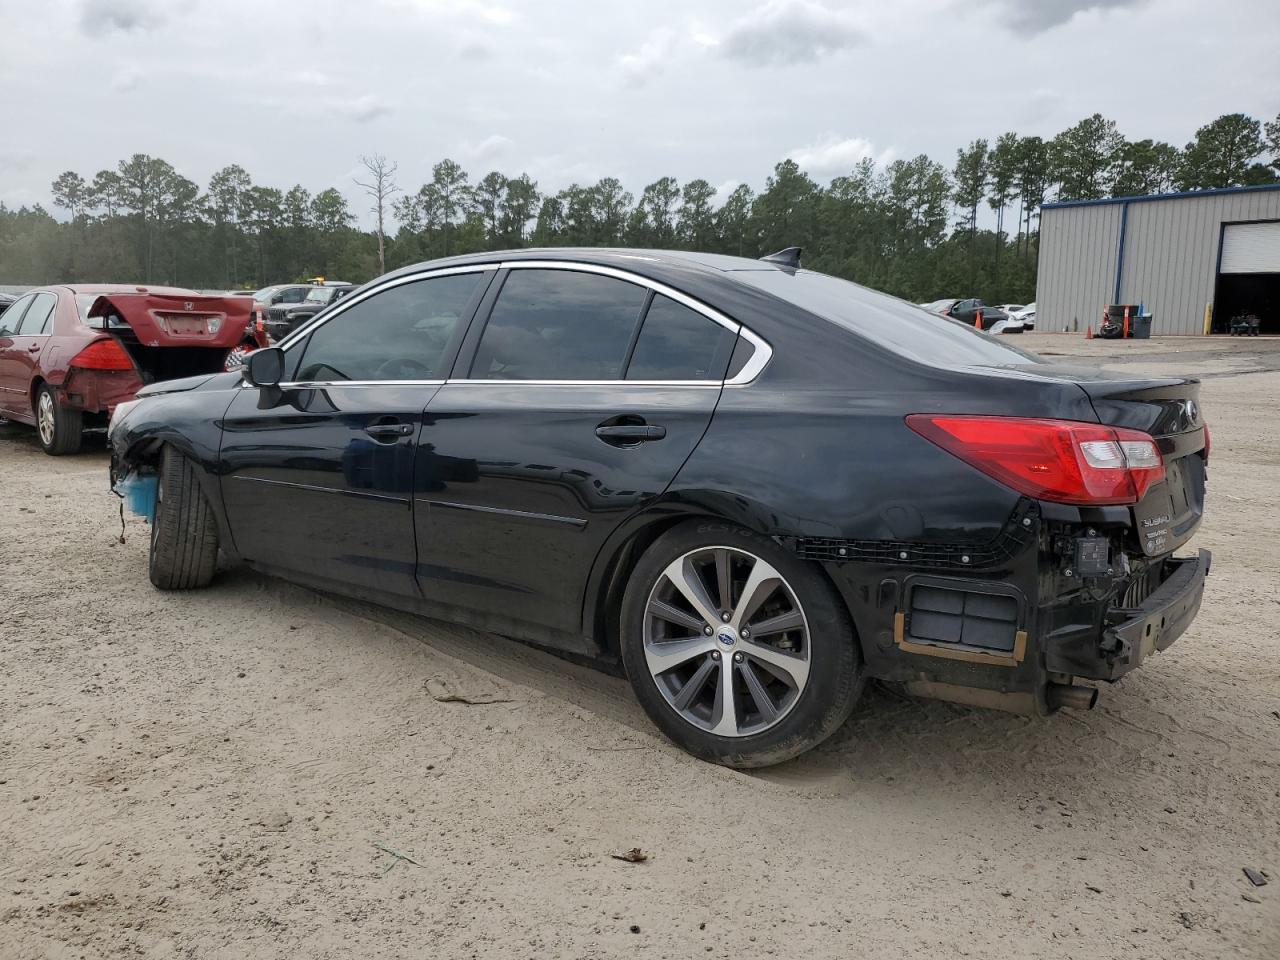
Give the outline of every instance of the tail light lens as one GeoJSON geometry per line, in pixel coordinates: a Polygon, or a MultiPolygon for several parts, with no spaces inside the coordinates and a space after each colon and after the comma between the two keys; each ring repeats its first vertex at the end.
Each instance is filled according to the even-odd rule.
{"type": "Polygon", "coordinates": [[[75,356],[70,362],[70,366],[83,369],[100,370],[130,370],[134,367],[127,353],[113,338],[97,339],[75,356]]]}
{"type": "Polygon", "coordinates": [[[1164,480],[1164,462],[1152,437],[1139,431],[1101,425],[1059,420],[980,416],[915,415],[907,416],[907,424],[920,435],[1012,489],[1036,499],[1079,505],[1131,504],[1139,501],[1150,487],[1164,480]]]}

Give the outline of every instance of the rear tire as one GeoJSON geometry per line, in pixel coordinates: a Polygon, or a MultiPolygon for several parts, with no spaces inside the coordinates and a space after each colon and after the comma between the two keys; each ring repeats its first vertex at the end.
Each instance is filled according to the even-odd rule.
{"type": "Polygon", "coordinates": [[[163,452],[157,487],[157,501],[152,527],[148,567],[151,581],[157,588],[167,590],[203,587],[210,582],[216,569],[218,534],[215,518],[201,487],[195,467],[189,459],[173,448],[166,446],[163,452]]]}
{"type": "Polygon", "coordinates": [[[59,405],[55,391],[47,384],[42,384],[36,394],[35,411],[37,434],[41,447],[47,455],[56,456],[78,453],[81,448],[83,436],[82,414],[80,410],[68,409],[59,405]]]}
{"type": "Polygon", "coordinates": [[[865,678],[853,622],[839,595],[821,571],[768,538],[732,524],[708,520],[683,523],[660,537],[642,556],[630,578],[623,602],[621,624],[621,657],[637,698],[655,724],[676,744],[702,760],[737,768],[752,768],[777,764],[807,751],[834,733],[851,714],[865,678]]]}

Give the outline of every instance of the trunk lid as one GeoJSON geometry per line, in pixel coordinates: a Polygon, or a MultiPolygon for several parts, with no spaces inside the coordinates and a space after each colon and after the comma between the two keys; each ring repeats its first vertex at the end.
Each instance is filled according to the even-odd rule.
{"type": "Polygon", "coordinates": [[[102,294],[91,305],[86,315],[87,325],[106,332],[122,346],[147,383],[222,372],[229,351],[243,341],[252,319],[254,303],[251,297],[145,293],[102,294]]]}
{"type": "Polygon", "coordinates": [[[1199,401],[1200,381],[1196,378],[1176,376],[1139,378],[1119,372],[1055,362],[1039,362],[974,368],[992,374],[1044,383],[1073,384],[1083,393],[1099,422],[1107,425],[1138,430],[1152,435],[1160,449],[1165,467],[1165,481],[1148,489],[1141,501],[1131,508],[1132,523],[1143,554],[1151,558],[1171,553],[1190,539],[1199,525],[1203,511],[1206,477],[1204,421],[1199,401]]]}
{"type": "Polygon", "coordinates": [[[1143,552],[1148,558],[1168,554],[1188,541],[1197,529],[1203,513],[1206,478],[1205,445],[1205,425],[1199,401],[1200,381],[1194,378],[1174,377],[1143,379],[1108,377],[1077,381],[1089,397],[1101,423],[1138,430],[1153,435],[1164,459],[1165,481],[1150,488],[1132,510],[1135,528],[1143,552]]]}

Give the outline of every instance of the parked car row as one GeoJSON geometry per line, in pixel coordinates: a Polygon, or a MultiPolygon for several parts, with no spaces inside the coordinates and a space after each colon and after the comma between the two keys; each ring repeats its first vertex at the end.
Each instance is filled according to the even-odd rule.
{"type": "MultiPolygon", "coordinates": [[[[989,306],[973,296],[964,301],[954,297],[949,297],[944,300],[937,300],[930,303],[919,303],[923,308],[934,314],[945,316],[986,333],[996,334],[1007,333],[1022,333],[1026,330],[1034,328],[1034,321],[1029,327],[1021,317],[1017,317],[1004,307],[989,306]]],[[[1020,305],[1017,310],[1025,310],[1020,305]]]]}
{"type": "MultiPolygon", "coordinates": [[[[181,288],[120,285],[57,285],[33,289],[21,295],[0,316],[0,417],[33,425],[44,452],[54,455],[73,453],[80,448],[85,427],[103,427],[116,405],[132,399],[143,385],[223,370],[228,353],[249,335],[252,303],[247,297],[208,296],[181,288]]],[[[264,337],[256,345],[266,346],[264,337]]]]}

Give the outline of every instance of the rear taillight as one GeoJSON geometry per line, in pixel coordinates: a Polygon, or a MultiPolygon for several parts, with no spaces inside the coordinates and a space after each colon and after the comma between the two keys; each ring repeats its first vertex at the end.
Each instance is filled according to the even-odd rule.
{"type": "Polygon", "coordinates": [[[70,366],[84,369],[101,370],[132,370],[133,365],[127,353],[114,339],[107,338],[94,341],[71,360],[70,366]]]}
{"type": "Polygon", "coordinates": [[[1202,428],[1203,430],[1203,449],[1202,454],[1206,466],[1210,455],[1210,433],[1207,424],[1204,424],[1202,428]]]}
{"type": "Polygon", "coordinates": [[[1143,432],[1101,425],[1059,420],[981,416],[915,415],[906,417],[908,425],[919,434],[1010,488],[1036,499],[1079,505],[1129,504],[1139,501],[1150,487],[1164,479],[1163,459],[1153,439],[1143,432]]]}

